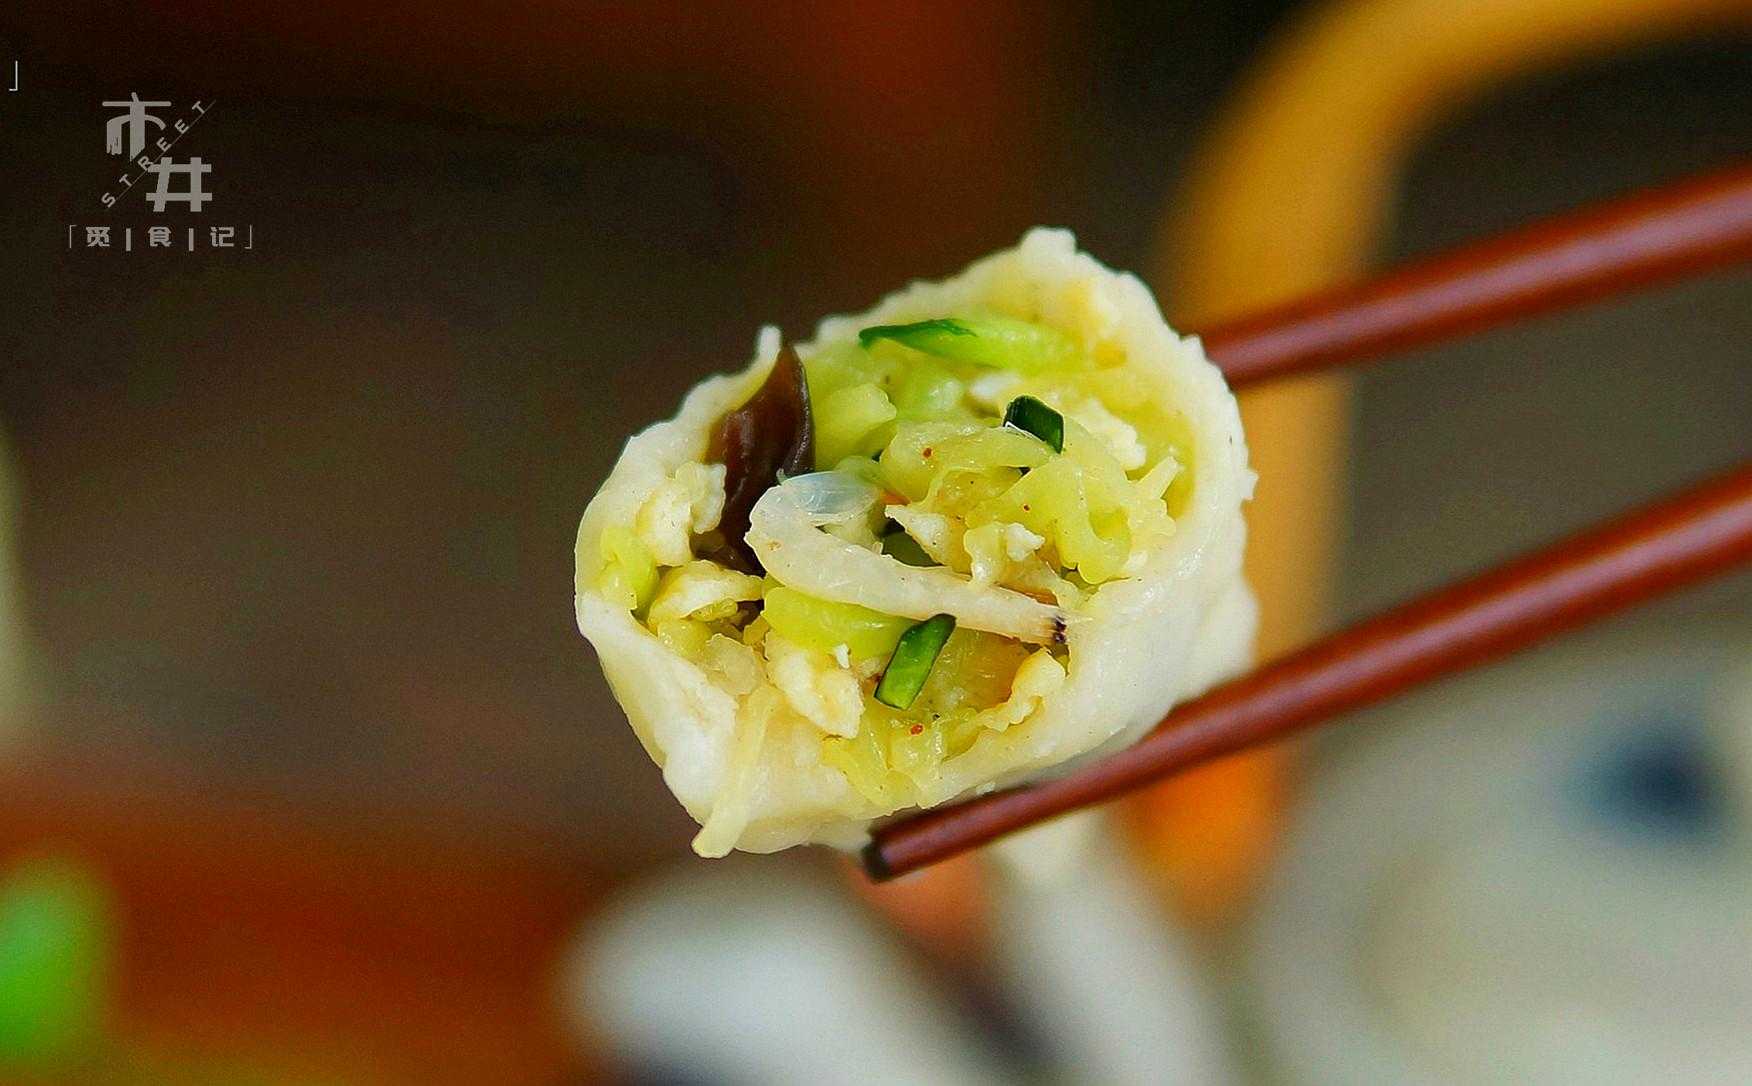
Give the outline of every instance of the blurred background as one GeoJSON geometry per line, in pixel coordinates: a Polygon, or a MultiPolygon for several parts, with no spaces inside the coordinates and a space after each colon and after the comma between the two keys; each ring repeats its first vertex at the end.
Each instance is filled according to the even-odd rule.
{"type": "MultiPolygon", "coordinates": [[[[1752,580],[1743,574],[1350,723],[1309,745],[1224,762],[1019,848],[874,891],[824,853],[700,862],[686,851],[692,827],[627,729],[571,619],[571,543],[578,516],[626,438],[707,373],[742,366],[762,322],[802,335],[822,314],[859,309],[910,278],[944,275],[1039,223],[1068,226],[1097,258],[1145,277],[1179,328],[1752,153],[1752,4],[1719,0],[1355,0],[1004,5],[289,5],[193,2],[16,4],[0,15],[0,1081],[295,1082],[1235,1081],[1240,1082],[1747,1081],[1752,1071],[1752,580]],[[206,210],[152,209],[105,152],[105,126],[128,94],[205,109],[173,154],[208,162],[206,210]],[[146,230],[169,223],[176,243],[151,250],[146,230]],[[116,244],[88,249],[84,229],[104,224],[116,244]],[[235,227],[237,247],[212,247],[211,225],[235,227]]],[[[1742,271],[1243,398],[1261,481],[1252,544],[1265,654],[1752,455],[1752,282],[1742,271]]]]}

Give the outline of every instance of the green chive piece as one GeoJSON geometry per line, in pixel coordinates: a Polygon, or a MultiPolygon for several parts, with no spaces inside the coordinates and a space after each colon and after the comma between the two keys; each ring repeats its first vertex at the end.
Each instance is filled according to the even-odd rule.
{"type": "Polygon", "coordinates": [[[875,691],[876,700],[893,708],[905,710],[910,707],[924,686],[937,658],[955,627],[955,618],[946,614],[938,614],[907,629],[902,635],[875,691]]]}
{"type": "Polygon", "coordinates": [[[1047,326],[996,315],[937,318],[908,324],[874,326],[859,331],[859,342],[867,349],[883,338],[939,358],[1030,373],[1083,369],[1088,365],[1088,358],[1072,337],[1047,326]]]}
{"type": "Polygon", "coordinates": [[[867,349],[875,342],[882,339],[891,339],[913,347],[928,342],[939,342],[946,337],[970,337],[978,334],[965,322],[955,318],[940,318],[904,324],[873,326],[859,331],[860,344],[867,349]]]}
{"type": "Polygon", "coordinates": [[[896,525],[893,530],[883,536],[881,542],[882,553],[899,561],[908,566],[925,567],[937,565],[936,561],[929,556],[912,536],[896,525]]]}
{"type": "Polygon", "coordinates": [[[1064,420],[1062,415],[1035,397],[1023,395],[1015,398],[1007,405],[1003,418],[1003,424],[1022,430],[1039,438],[1057,452],[1063,453],[1064,437],[1064,420]]]}

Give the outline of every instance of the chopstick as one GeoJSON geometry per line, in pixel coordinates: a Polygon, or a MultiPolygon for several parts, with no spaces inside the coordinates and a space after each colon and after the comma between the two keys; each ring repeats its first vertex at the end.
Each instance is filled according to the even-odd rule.
{"type": "Polygon", "coordinates": [[[899,876],[1069,811],[1100,803],[1198,763],[1276,739],[1441,676],[1496,659],[1566,630],[1752,560],[1752,460],[1724,476],[1370,619],[1252,672],[1177,708],[1137,744],[1064,777],[924,812],[877,829],[863,856],[866,869],[876,880],[899,876]]]}
{"type": "MultiPolygon", "coordinates": [[[[1279,738],[1424,682],[1503,656],[1576,626],[1752,560],[1752,461],[1713,481],[1382,614],[1226,684],[1174,710],[1138,744],[1067,776],[908,816],[877,829],[863,854],[865,869],[876,880],[896,877],[1061,814],[1108,800],[1203,761],[1279,738]]],[[[1752,259],[1752,166],[1751,162],[1588,208],[1405,265],[1362,284],[1345,286],[1210,329],[1202,335],[1206,351],[1234,387],[1329,368],[1752,259]]]]}
{"type": "Polygon", "coordinates": [[[1634,289],[1648,287],[1752,259],[1752,164],[1745,164],[1600,204],[1410,263],[1362,284],[1344,286],[1206,330],[1202,337],[1207,352],[1234,388],[1425,344],[1634,289]]]}

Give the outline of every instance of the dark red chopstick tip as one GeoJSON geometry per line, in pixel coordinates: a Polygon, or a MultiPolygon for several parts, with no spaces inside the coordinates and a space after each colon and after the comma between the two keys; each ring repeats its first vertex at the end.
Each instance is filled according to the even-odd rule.
{"type": "Polygon", "coordinates": [[[878,842],[874,839],[860,851],[861,864],[867,875],[874,881],[881,882],[890,880],[896,876],[896,872],[889,867],[887,859],[878,842]]]}

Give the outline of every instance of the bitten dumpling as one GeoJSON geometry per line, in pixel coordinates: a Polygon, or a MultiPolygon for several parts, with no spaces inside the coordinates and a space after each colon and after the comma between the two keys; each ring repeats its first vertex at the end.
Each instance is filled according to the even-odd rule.
{"type": "Polygon", "coordinates": [[[1254,485],[1235,400],[1196,340],[1176,336],[1142,283],[1077,251],[1069,232],[1040,229],[948,280],[913,284],[862,315],[825,319],[811,341],[788,346],[768,327],[747,370],[706,380],[688,395],[678,415],[633,437],[582,519],[576,546],[576,616],[631,724],[675,795],[702,827],[693,847],[703,855],[771,851],[810,841],[857,848],[874,819],[1050,774],[1134,741],[1172,706],[1244,666],[1250,654],[1256,607],[1242,576],[1243,504],[1254,485]]]}

